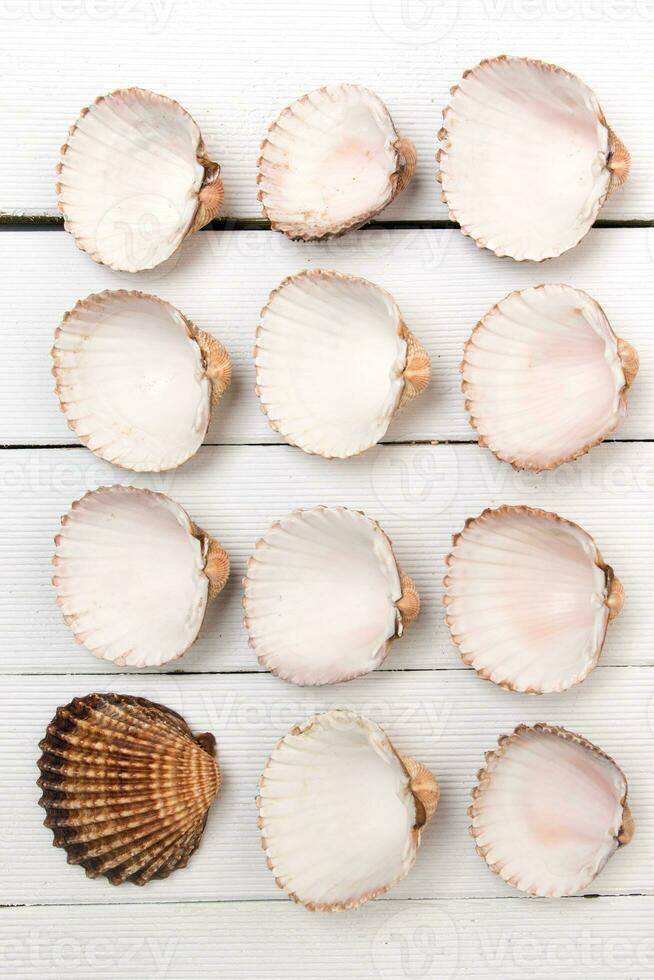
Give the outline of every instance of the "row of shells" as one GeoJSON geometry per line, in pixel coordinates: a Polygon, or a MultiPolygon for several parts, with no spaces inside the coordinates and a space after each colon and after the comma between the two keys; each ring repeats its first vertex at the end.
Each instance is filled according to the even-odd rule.
{"type": "MultiPolygon", "coordinates": [[[[524,506],[504,506],[467,521],[463,530],[454,536],[444,581],[445,620],[464,661],[485,678],[514,691],[538,694],[560,692],[583,680],[598,663],[609,623],[623,608],[623,587],[586,530],[554,514],[524,506]]],[[[322,506],[294,512],[277,523],[258,541],[243,582],[246,631],[261,666],[284,680],[300,685],[335,684],[375,670],[421,609],[415,582],[398,565],[391,542],[378,523],[355,509],[322,506]]],[[[159,666],[183,655],[197,638],[210,600],[224,588],[229,572],[229,558],[221,546],[197,526],[179,505],[162,493],[115,485],[88,492],[63,518],[53,561],[57,601],[76,639],[100,659],[133,667],[159,666]]]]}
{"type": "MultiPolygon", "coordinates": [[[[209,811],[222,782],[212,734],[194,735],[182,717],[170,709],[140,698],[117,694],[91,694],[58,708],[40,745],[41,799],[55,846],[65,848],[69,863],[81,865],[89,877],[104,876],[115,885],[128,881],[140,885],[184,867],[200,842],[209,811]]],[[[440,801],[438,781],[424,765],[398,752],[378,724],[350,711],[335,709],[293,727],[271,752],[259,783],[258,805],[262,847],[277,884],[296,901],[313,910],[351,909],[386,892],[409,872],[415,861],[423,830],[440,801]]],[[[470,830],[480,856],[508,883],[529,894],[551,897],[576,893],[590,884],[619,846],[628,843],[633,833],[625,776],[613,760],[585,738],[561,728],[542,724],[519,727],[488,754],[472,794],[470,830]]]]}
{"type": "MultiPolygon", "coordinates": [[[[580,79],[560,67],[529,59],[503,56],[485,61],[463,75],[443,113],[437,177],[452,219],[481,247],[518,260],[540,260],[556,256],[576,245],[592,226],[605,199],[629,174],[629,153],[607,124],[595,95],[580,79]]],[[[59,208],[79,247],[115,270],[133,272],[154,267],[169,258],[185,238],[218,216],[224,199],[219,166],[209,159],[198,125],[176,101],[139,88],[127,88],[99,98],[79,115],[61,151],[56,188],[59,208]]],[[[258,163],[259,198],[272,227],[294,239],[315,240],[357,229],[381,212],[410,182],[417,160],[412,142],[398,134],[385,104],[372,92],[358,85],[340,84],[310,92],[284,109],[268,130],[258,163]]]]}
{"type": "MultiPolygon", "coordinates": [[[[528,59],[502,57],[480,63],[455,86],[443,115],[437,175],[450,215],[479,246],[521,261],[551,258],[576,245],[591,227],[605,199],[628,176],[629,158],[587,86],[563,69],[528,59]]],[[[41,799],[55,843],[90,875],[143,884],[184,866],[198,846],[221,781],[212,734],[195,735],[177,712],[137,697],[91,694],[58,709],[40,746],[41,799]]],[[[259,826],[269,868],[290,897],[312,909],[351,909],[385,892],[408,873],[440,795],[436,779],[423,765],[397,752],[379,725],[350,711],[332,710],[294,727],[273,749],[259,783],[259,826]]],[[[559,516],[523,507],[502,507],[473,518],[454,538],[445,583],[446,622],[465,662],[499,685],[529,693],[564,690],[583,679],[598,661],[609,622],[622,606],[622,588],[587,532],[559,516]]],[[[423,389],[430,378],[430,357],[408,329],[392,296],[365,280],[318,270],[291,277],[274,290],[262,315],[255,354],[258,395],[272,425],[288,442],[329,458],[357,454],[381,440],[394,413],[423,389]]],[[[482,444],[515,466],[539,471],[576,458],[615,430],[625,415],[627,390],[637,371],[637,354],[616,336],[598,302],[571,286],[554,284],[510,294],[481,320],[465,347],[462,376],[467,408],[482,444]]],[[[225,348],[168,303],[146,294],[122,291],[89,296],[67,314],[55,337],[54,370],[63,411],[82,442],[103,458],[136,471],[176,467],[196,452],[208,429],[211,409],[229,385],[231,365],[225,348]]],[[[258,542],[244,581],[245,626],[261,665],[296,684],[336,683],[375,669],[420,609],[416,587],[395,560],[390,540],[375,521],[341,506],[289,514],[258,542]]],[[[208,603],[223,588],[229,573],[229,556],[173,500],[150,491],[111,486],[86,494],[62,520],[54,561],[58,602],[75,635],[92,653],[118,664],[157,665],[179,657],[197,637],[208,603]]],[[[99,98],[73,125],[58,166],[57,203],[78,246],[113,269],[130,272],[156,267],[221,211],[224,188],[195,121],[172,99],[133,87],[99,98]]],[[[485,757],[469,812],[477,850],[504,880],[531,895],[572,895],[587,886],[633,832],[624,774],[610,757],[579,735],[542,723],[518,728],[485,757]]],[[[258,173],[259,197],[273,229],[307,242],[344,233],[368,222],[408,185],[416,166],[415,152],[375,93],[356,85],[336,85],[306,95],[281,112],[263,141],[258,173]]]]}
{"type": "MultiPolygon", "coordinates": [[[[271,425],[290,444],[327,458],[347,458],[365,451],[383,438],[395,413],[426,388],[432,374],[429,354],[407,327],[395,300],[384,289],[366,280],[330,271],[312,269],[287,278],[270,294],[255,335],[256,390],[271,425]]],[[[548,284],[511,293],[484,315],[465,345],[461,370],[465,405],[480,442],[514,467],[540,471],[577,458],[616,430],[625,418],[628,390],[638,371],[638,357],[632,345],[617,337],[600,305],[585,292],[567,285],[548,284]]],[[[104,460],[137,471],[160,471],[179,466],[198,450],[207,432],[212,411],[230,384],[231,364],[227,351],[214,336],[200,329],[170,303],[142,292],[117,290],[91,295],[76,304],[57,329],[52,353],[57,395],[70,427],[84,444],[104,460]]]]}

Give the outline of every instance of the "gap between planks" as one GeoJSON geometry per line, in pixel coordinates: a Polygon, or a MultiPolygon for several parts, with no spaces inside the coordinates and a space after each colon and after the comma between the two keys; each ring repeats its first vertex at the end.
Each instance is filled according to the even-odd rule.
{"type": "MultiPolygon", "coordinates": [[[[153,906],[158,908],[174,906],[183,908],[187,906],[218,906],[227,907],[273,905],[289,905],[289,898],[281,892],[279,897],[271,898],[219,899],[192,899],[161,901],[153,902],[146,899],[136,902],[113,902],[109,904],[101,902],[87,903],[80,905],[64,901],[46,903],[36,902],[14,903],[0,903],[0,915],[3,910],[42,909],[70,909],[71,913],[78,914],[82,911],[97,909],[105,911],[113,909],[132,909],[142,906],[153,906]]],[[[387,906],[414,904],[432,905],[437,902],[445,902],[449,905],[463,904],[472,902],[535,903],[540,904],[551,901],[517,893],[513,895],[497,895],[492,897],[476,895],[449,897],[416,897],[394,898],[387,894],[379,896],[374,900],[375,905],[382,903],[387,906]]],[[[654,904],[654,895],[637,892],[561,896],[556,902],[575,903],[581,901],[623,901],[626,905],[630,900],[639,899],[654,904]]],[[[310,917],[315,914],[309,911],[310,917]]]]}
{"type": "MultiPolygon", "coordinates": [[[[32,215],[28,213],[18,214],[5,212],[0,214],[0,231],[33,229],[38,230],[48,230],[52,229],[63,230],[64,220],[62,216],[43,214],[32,215]]],[[[391,230],[460,230],[459,223],[443,219],[413,219],[399,220],[376,220],[357,230],[372,230],[376,229],[391,230]]],[[[200,231],[271,231],[271,226],[267,219],[225,217],[216,219],[203,227],[200,231]]],[[[654,219],[598,219],[591,228],[645,228],[654,227],[654,219]]]]}
{"type": "MultiPolygon", "coordinates": [[[[389,447],[452,446],[478,446],[478,439],[411,439],[386,441],[382,440],[374,445],[389,447]]],[[[0,451],[25,450],[66,450],[87,448],[81,443],[52,443],[18,444],[9,443],[0,445],[0,451]]],[[[289,448],[289,444],[284,442],[273,443],[269,442],[252,441],[232,442],[208,440],[202,443],[202,447],[218,448],[222,447],[235,448],[289,448]]],[[[648,444],[654,442],[654,437],[626,438],[617,437],[604,439],[604,444],[648,444]]],[[[139,472],[126,470],[124,472],[139,472]]]]}

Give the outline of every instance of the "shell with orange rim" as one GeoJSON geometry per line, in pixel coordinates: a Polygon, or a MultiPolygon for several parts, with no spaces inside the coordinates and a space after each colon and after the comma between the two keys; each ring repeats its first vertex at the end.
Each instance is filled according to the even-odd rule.
{"type": "Polygon", "coordinates": [[[418,613],[420,602],[415,584],[397,565],[391,543],[377,522],[356,511],[340,507],[320,507],[292,513],[271,528],[259,542],[248,564],[244,587],[245,623],[249,640],[262,665],[285,680],[301,685],[338,683],[368,673],[383,663],[391,644],[418,613]]]}
{"type": "Polygon", "coordinates": [[[378,724],[348,710],[330,710],[294,727],[277,745],[268,759],[259,784],[259,825],[269,868],[273,872],[277,885],[310,910],[329,911],[352,909],[384,893],[407,874],[414,864],[423,828],[438,806],[439,787],[432,773],[415,760],[399,754],[378,724]]]}
{"type": "Polygon", "coordinates": [[[493,871],[515,888],[534,896],[555,897],[578,894],[588,887],[620,845],[628,844],[634,834],[634,823],[627,801],[627,781],[622,771],[610,757],[583,737],[559,727],[538,724],[532,727],[520,725],[512,735],[499,738],[499,749],[486,753],[486,766],[478,773],[478,783],[472,792],[473,802],[468,812],[477,850],[493,871]]]}
{"type": "Polygon", "coordinates": [[[273,229],[284,232],[292,239],[313,240],[341,234],[364,225],[384,209],[409,182],[415,167],[415,151],[411,141],[398,135],[386,106],[375,93],[359,85],[339,84],[313,91],[288,106],[271,126],[262,144],[258,167],[259,199],[273,229]]]}
{"type": "Polygon", "coordinates": [[[55,539],[54,578],[58,604],[76,639],[97,657],[121,666],[158,666],[180,657],[197,638],[209,601],[223,589],[229,573],[229,559],[222,546],[200,529],[177,503],[159,492],[115,485],[89,492],[73,504],[70,512],[61,519],[62,529],[55,539]]]}
{"type": "Polygon", "coordinates": [[[555,514],[522,506],[504,506],[467,521],[464,529],[453,537],[453,548],[446,561],[445,593],[446,621],[464,662],[472,666],[483,678],[514,691],[539,694],[563,691],[584,679],[598,663],[609,623],[622,610],[623,587],[585,530],[555,514]]]}
{"type": "Polygon", "coordinates": [[[93,453],[119,466],[138,471],[159,471],[174,468],[195,454],[206,434],[212,411],[231,381],[230,356],[214,336],[198,328],[170,303],[142,292],[119,290],[90,295],[67,313],[56,331],[52,354],[56,391],[70,427],[93,453]]]}
{"type": "Polygon", "coordinates": [[[55,846],[65,849],[69,864],[81,865],[90,879],[102,875],[116,886],[126,881],[139,885],[164,877],[185,866],[200,842],[208,813],[220,786],[220,773],[215,760],[215,739],[210,733],[194,736],[182,717],[170,709],[142,698],[116,694],[90,694],[58,708],[39,747],[43,751],[38,763],[41,774],[37,784],[44,790],[39,802],[46,812],[45,826],[53,831],[55,846]]]}
{"type": "Polygon", "coordinates": [[[471,425],[478,431],[480,444],[518,469],[547,470],[580,457],[615,431],[623,422],[626,412],[628,391],[638,371],[638,355],[632,346],[616,336],[601,306],[584,291],[562,284],[547,284],[510,293],[482,318],[467,341],[461,366],[462,388],[471,425]]]}
{"type": "Polygon", "coordinates": [[[95,260],[119,271],[135,272],[157,266],[172,255],[185,238],[218,216],[223,198],[223,185],[219,178],[220,167],[209,159],[199,128],[191,116],[175,100],[135,87],[115,91],[97,99],[93,105],[82,110],[61,150],[56,188],[59,210],[64,216],[64,228],[73,234],[77,245],[95,260]]]}
{"type": "Polygon", "coordinates": [[[394,414],[428,385],[431,374],[430,356],[406,327],[396,301],[383,289],[367,280],[331,271],[311,270],[289,277],[273,290],[261,315],[255,350],[257,392],[271,425],[288,443],[327,458],[346,458],[370,448],[384,436],[394,414]]]}
{"type": "Polygon", "coordinates": [[[443,202],[448,206],[450,216],[478,246],[488,248],[499,256],[538,261],[558,255],[575,246],[590,229],[607,197],[626,179],[629,171],[629,153],[607,124],[594,93],[581,80],[564,69],[532,59],[502,56],[484,61],[467,72],[451,92],[451,102],[443,112],[443,127],[438,135],[442,145],[437,155],[443,202]]]}

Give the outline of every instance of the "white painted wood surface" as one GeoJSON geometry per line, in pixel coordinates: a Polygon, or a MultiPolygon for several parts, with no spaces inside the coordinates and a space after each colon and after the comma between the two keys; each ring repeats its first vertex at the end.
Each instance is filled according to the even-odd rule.
{"type": "MultiPolygon", "coordinates": [[[[0,446],[0,483],[0,907],[0,935],[0,978],[170,978],[394,978],[654,978],[654,774],[654,677],[652,589],[654,458],[654,228],[595,228],[579,247],[561,259],[535,266],[496,260],[451,229],[372,229],[330,243],[303,245],[268,232],[202,232],[157,270],[129,278],[96,265],[62,231],[0,228],[0,446]],[[88,880],[54,848],[37,803],[37,744],[57,705],[94,689],[140,694],[180,710],[194,729],[216,733],[224,782],[200,848],[187,869],[143,889],[88,880]],[[320,916],[295,907],[276,889],[258,842],[254,801],[258,776],[274,741],[295,722],[325,707],[352,706],[381,722],[398,746],[434,768],[443,798],[411,873],[389,896],[351,914],[320,916]],[[627,602],[610,629],[601,664],[585,683],[562,695],[533,698],[501,691],[463,667],[442,620],[442,575],[451,533],[483,508],[507,502],[553,509],[586,527],[626,586],[627,602]],[[642,359],[626,422],[614,441],[551,474],[518,474],[476,446],[463,409],[457,371],[463,343],[478,318],[508,291],[545,281],[565,281],[588,290],[604,307],[616,330],[638,348],[642,359]],[[368,277],[393,292],[409,325],[433,355],[434,378],[429,392],[394,420],[384,445],[346,462],[319,460],[280,444],[258,408],[251,355],[258,314],[271,288],[292,271],[321,266],[368,277]],[[103,288],[140,288],[162,295],[226,343],[234,362],[234,382],[197,457],[172,474],[137,476],[104,463],[76,444],[53,394],[49,352],[55,326],[77,299],[103,288]],[[117,671],[75,644],[54,602],[49,559],[60,516],[85,490],[114,481],[149,486],[171,494],[229,550],[234,571],[226,589],[210,610],[198,642],[171,674],[117,671]],[[423,595],[422,613],[376,674],[328,689],[297,689],[260,671],[241,625],[240,580],[257,537],[288,510],[323,502],[359,507],[381,522],[423,595]],[[615,756],[627,774],[637,833],[589,889],[601,897],[546,901],[525,899],[490,873],[467,835],[466,807],[476,771],[500,734],[540,719],[578,730],[615,756]]],[[[346,79],[368,85],[384,97],[399,129],[417,143],[419,166],[413,185],[382,215],[383,220],[425,223],[448,219],[434,180],[436,136],[449,88],[466,68],[496,53],[524,54],[563,64],[593,87],[612,126],[632,152],[632,177],[600,214],[611,223],[654,220],[653,5],[647,0],[334,0],[329,3],[192,0],[3,0],[0,11],[0,215],[54,215],[54,170],[60,144],[82,105],[119,86],[137,84],[178,98],[196,118],[225,180],[225,216],[239,220],[260,217],[255,179],[259,140],[281,107],[313,87],[346,79]]]]}
{"type": "Polygon", "coordinates": [[[282,108],[311,89],[333,82],[352,81],[372,87],[386,101],[398,129],[416,142],[419,170],[410,188],[382,215],[386,219],[446,219],[448,211],[440,202],[434,158],[443,107],[463,71],[485,58],[503,53],[525,55],[557,63],[579,75],[594,89],[608,121],[632,153],[632,175],[625,188],[611,198],[601,216],[605,219],[648,219],[654,217],[654,157],[651,56],[654,10],[649,0],[350,0],[310,3],[300,0],[252,0],[245,6],[232,0],[4,0],[0,7],[0,61],[2,76],[2,125],[0,129],[0,213],[55,214],[54,168],[67,132],[82,107],[115,88],[137,84],[177,98],[197,119],[212,158],[221,164],[225,187],[224,215],[238,218],[261,217],[255,180],[259,146],[268,126],[282,108]]]}
{"type": "Polygon", "coordinates": [[[308,978],[406,980],[500,977],[504,980],[523,980],[527,976],[541,980],[578,980],[592,976],[596,980],[650,976],[654,962],[651,922],[654,898],[623,897],[589,901],[580,899],[543,902],[470,900],[429,902],[387,901],[374,903],[349,916],[315,916],[281,902],[167,905],[156,908],[156,925],[148,907],[55,907],[5,910],[0,950],[14,980],[41,980],[45,977],[95,978],[101,980],[128,977],[143,980],[227,980],[265,976],[266,980],[304,980],[308,978]]]}
{"type": "Polygon", "coordinates": [[[75,247],[71,236],[56,230],[0,232],[0,265],[4,274],[5,315],[0,320],[3,356],[0,366],[0,443],[22,445],[76,443],[78,437],[69,429],[54,394],[50,353],[54,332],[65,311],[86,295],[108,288],[134,288],[152,292],[174,303],[197,325],[216,334],[231,354],[234,364],[232,386],[217,408],[207,439],[211,443],[279,443],[281,438],[271,430],[254,390],[255,374],[252,354],[259,315],[271,290],[286,276],[306,268],[324,267],[363,276],[388,289],[395,297],[410,328],[431,353],[433,376],[429,388],[394,419],[384,440],[475,440],[461,396],[459,369],[464,344],[479,318],[510,291],[544,282],[565,282],[588,291],[604,308],[617,334],[631,342],[640,353],[641,370],[632,390],[627,418],[616,437],[622,439],[654,438],[654,228],[594,229],[580,246],[559,259],[540,264],[503,261],[477,247],[457,230],[367,230],[327,243],[300,244],[260,231],[205,231],[191,238],[162,268],[138,275],[119,274],[99,265],[75,247]]]}

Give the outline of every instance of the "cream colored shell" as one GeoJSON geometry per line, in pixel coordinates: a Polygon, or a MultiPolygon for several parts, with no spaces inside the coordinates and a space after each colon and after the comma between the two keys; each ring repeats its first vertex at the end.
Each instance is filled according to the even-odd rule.
{"type": "Polygon", "coordinates": [[[538,723],[535,727],[519,726],[512,735],[500,738],[498,750],[486,754],[486,767],[479,772],[470,810],[471,830],[477,850],[492,870],[514,887],[531,895],[554,897],[577,894],[587,888],[619,846],[630,841],[634,832],[634,824],[627,802],[627,783],[624,775],[613,760],[589,741],[565,729],[538,723]]]}
{"type": "Polygon", "coordinates": [[[268,760],[259,783],[259,825],[269,867],[277,883],[294,900],[312,910],[329,911],[354,908],[388,891],[414,864],[423,827],[437,808],[439,788],[432,774],[418,762],[398,754],[379,725],[349,710],[330,710],[294,727],[277,745],[268,760]]]}
{"type": "Polygon", "coordinates": [[[589,535],[577,525],[551,513],[527,507],[502,506],[467,521],[463,530],[453,538],[453,548],[446,560],[445,594],[446,622],[463,659],[484,678],[511,690],[536,694],[560,692],[585,679],[598,662],[610,620],[621,611],[624,590],[589,535]]]}
{"type": "Polygon", "coordinates": [[[261,316],[255,351],[257,392],[271,425],[288,443],[327,458],[345,458],[359,453],[377,443],[385,435],[394,413],[428,385],[431,372],[429,356],[405,326],[398,306],[386,291],[367,280],[320,269],[301,272],[283,281],[271,294],[261,316]]]}
{"type": "Polygon", "coordinates": [[[53,583],[57,593],[57,602],[76,639],[95,656],[121,666],[159,666],[181,656],[196,639],[209,601],[223,588],[229,573],[229,558],[219,544],[197,527],[179,505],[161,493],[131,487],[113,486],[91,491],[73,504],[69,513],[62,518],[62,529],[55,539],[53,583]]]}
{"type": "Polygon", "coordinates": [[[337,683],[367,673],[383,663],[391,644],[419,612],[419,598],[414,583],[397,566],[391,543],[378,524],[359,512],[340,507],[321,507],[295,512],[274,525],[258,543],[248,565],[244,586],[245,623],[250,643],[263,666],[284,679],[300,685],[337,683]]]}
{"type": "Polygon", "coordinates": [[[259,198],[274,230],[282,231],[294,239],[312,240],[340,234],[363,225],[384,209],[410,181],[415,165],[415,151],[410,141],[398,135],[386,107],[376,94],[359,85],[339,84],[313,91],[288,106],[271,126],[262,144],[258,167],[259,198]]]}
{"type": "Polygon", "coordinates": [[[439,134],[442,146],[437,155],[442,196],[453,220],[460,224],[462,232],[499,256],[538,261],[558,255],[576,245],[592,226],[606,197],[626,179],[629,169],[629,153],[608,126],[594,93],[578,78],[560,67],[530,59],[503,56],[486,60],[467,72],[451,92],[451,101],[443,113],[443,127],[439,134]]]}
{"type": "Polygon", "coordinates": [[[616,336],[601,306],[584,291],[564,284],[546,284],[508,294],[481,319],[465,346],[461,372],[465,404],[472,426],[478,431],[480,444],[518,469],[545,470],[578,458],[615,431],[625,418],[628,390],[638,371],[638,354],[628,343],[616,336]]]}
{"type": "Polygon", "coordinates": [[[140,88],[126,88],[98,98],[93,105],[82,110],[61,150],[56,188],[59,211],[63,214],[65,229],[73,234],[77,245],[96,261],[120,271],[134,272],[155,267],[173,254],[185,237],[207,224],[219,213],[223,197],[219,166],[208,159],[200,131],[194,120],[176,101],[140,88]]]}
{"type": "Polygon", "coordinates": [[[212,411],[231,381],[230,357],[215,337],[199,329],[171,304],[143,292],[119,290],[90,295],[67,313],[56,331],[52,353],[57,395],[70,427],[95,454],[117,465],[137,471],[161,471],[179,466],[195,453],[205,437],[212,411]]]}

